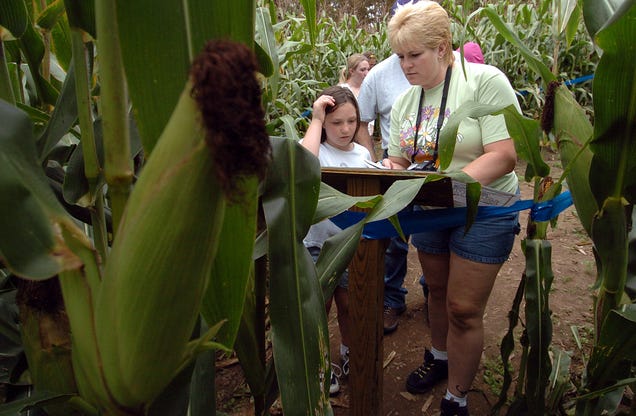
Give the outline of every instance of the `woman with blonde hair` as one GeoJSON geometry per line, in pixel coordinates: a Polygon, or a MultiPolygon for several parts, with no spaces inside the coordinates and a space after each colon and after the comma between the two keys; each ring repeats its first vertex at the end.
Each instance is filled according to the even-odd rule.
{"type": "Polygon", "coordinates": [[[346,67],[342,69],[339,82],[341,86],[349,88],[357,99],[362,82],[366,76],[370,68],[368,58],[362,54],[356,53],[348,57],[346,67]]]}
{"type": "MultiPolygon", "coordinates": [[[[424,350],[424,363],[407,376],[406,387],[410,393],[424,394],[444,380],[448,379],[446,393],[440,404],[441,416],[468,416],[466,396],[479,367],[484,337],[483,314],[497,275],[503,263],[508,257],[519,229],[517,213],[475,221],[467,233],[464,226],[412,234],[412,244],[418,249],[418,257],[429,288],[428,309],[432,348],[424,350]]],[[[391,46],[411,87],[398,97],[392,108],[388,155],[381,163],[392,169],[404,169],[414,162],[426,170],[439,171],[438,150],[438,137],[445,121],[465,102],[476,102],[499,107],[513,105],[520,111],[514,91],[505,75],[493,66],[466,62],[464,71],[455,62],[451,45],[450,20],[446,11],[437,2],[426,0],[398,8],[388,25],[388,33],[391,46]]],[[[515,148],[502,115],[465,119],[459,126],[452,161],[444,173],[465,173],[483,185],[507,192],[518,192],[517,176],[514,171],[516,156],[515,148]]]]}

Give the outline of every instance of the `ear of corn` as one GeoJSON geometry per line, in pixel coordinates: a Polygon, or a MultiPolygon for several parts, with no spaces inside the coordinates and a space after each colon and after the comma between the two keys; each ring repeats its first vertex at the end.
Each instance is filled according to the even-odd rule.
{"type": "Polygon", "coordinates": [[[105,270],[105,278],[97,301],[96,316],[97,338],[100,349],[105,379],[114,401],[123,407],[134,408],[151,401],[170,381],[183,361],[215,255],[224,212],[225,200],[213,173],[213,165],[210,151],[203,141],[203,134],[196,119],[198,111],[189,94],[190,88],[188,84],[165,130],[142,173],[131,196],[105,270]]]}

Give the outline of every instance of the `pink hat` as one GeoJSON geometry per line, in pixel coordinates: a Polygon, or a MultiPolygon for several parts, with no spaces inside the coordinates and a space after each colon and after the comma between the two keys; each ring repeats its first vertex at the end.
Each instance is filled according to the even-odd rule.
{"type": "MultiPolygon", "coordinates": [[[[477,43],[473,42],[468,42],[463,45],[464,53],[464,57],[466,61],[471,62],[483,64],[484,63],[484,59],[482,51],[480,47],[477,43]]],[[[456,49],[459,53],[460,48],[456,49]]]]}

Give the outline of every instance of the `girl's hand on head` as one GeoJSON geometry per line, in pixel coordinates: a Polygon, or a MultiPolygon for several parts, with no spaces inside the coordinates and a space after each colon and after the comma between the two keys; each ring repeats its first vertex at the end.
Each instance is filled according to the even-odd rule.
{"type": "Polygon", "coordinates": [[[313,113],[312,117],[317,119],[324,123],[326,114],[326,108],[335,105],[335,101],[333,97],[328,95],[324,95],[317,98],[313,105],[313,113]]]}

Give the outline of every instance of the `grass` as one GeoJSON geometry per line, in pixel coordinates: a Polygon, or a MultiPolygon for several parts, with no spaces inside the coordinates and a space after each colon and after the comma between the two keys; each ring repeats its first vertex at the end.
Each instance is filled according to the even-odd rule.
{"type": "MultiPolygon", "coordinates": [[[[488,358],[484,361],[483,368],[484,366],[483,379],[484,381],[494,395],[498,396],[501,392],[503,384],[503,377],[504,369],[503,364],[500,359],[500,357],[495,358],[488,358]]],[[[509,371],[511,372],[513,371],[511,363],[508,363],[509,371]]]]}

